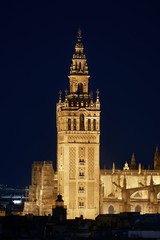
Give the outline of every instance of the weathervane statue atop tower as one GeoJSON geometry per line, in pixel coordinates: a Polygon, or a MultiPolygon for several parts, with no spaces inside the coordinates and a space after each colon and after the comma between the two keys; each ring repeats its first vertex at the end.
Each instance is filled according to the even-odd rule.
{"type": "Polygon", "coordinates": [[[82,36],[82,32],[79,26],[78,31],[78,36],[77,36],[79,43],[81,40],[82,36]]]}

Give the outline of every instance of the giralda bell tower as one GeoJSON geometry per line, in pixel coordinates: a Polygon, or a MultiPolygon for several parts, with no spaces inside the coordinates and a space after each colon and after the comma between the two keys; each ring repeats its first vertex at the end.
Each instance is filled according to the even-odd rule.
{"type": "Polygon", "coordinates": [[[89,83],[89,76],[87,63],[82,40],[81,30],[79,28],[78,32],[77,41],[75,45],[75,52],[72,58],[72,63],[70,68],[69,83],[70,87],[69,91],[65,91],[65,96],[63,101],[62,98],[62,93],[59,94],[59,101],[57,104],[56,117],[57,115],[57,160],[58,182],[58,191],[62,196],[67,209],[67,218],[71,219],[82,216],[85,218],[94,219],[99,214],[100,168],[99,164],[100,154],[100,109],[99,92],[97,89],[95,100],[92,93],[89,93],[88,85],[89,83]]]}

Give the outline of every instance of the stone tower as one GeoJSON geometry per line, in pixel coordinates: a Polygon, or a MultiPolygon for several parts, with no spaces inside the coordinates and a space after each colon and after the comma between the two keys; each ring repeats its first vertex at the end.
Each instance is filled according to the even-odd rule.
{"type": "Polygon", "coordinates": [[[57,160],[58,182],[58,193],[62,195],[65,204],[67,208],[67,218],[71,219],[82,216],[86,218],[94,219],[99,213],[99,200],[100,170],[99,162],[100,156],[100,109],[99,92],[97,89],[95,102],[92,94],[89,93],[89,77],[87,62],[82,41],[82,36],[80,28],[78,31],[77,41],[75,45],[75,51],[72,58],[72,63],[70,68],[69,83],[69,91],[65,91],[65,98],[63,101],[61,93],[60,93],[56,111],[57,123],[57,160]]]}
{"type": "Polygon", "coordinates": [[[136,170],[136,165],[135,156],[133,152],[132,155],[129,169],[132,170],[136,170]]]}
{"type": "Polygon", "coordinates": [[[29,187],[29,199],[24,204],[23,215],[30,214],[32,214],[38,216],[42,216],[52,214],[52,207],[54,204],[55,200],[57,196],[57,175],[54,170],[53,168],[52,161],[34,161],[32,165],[32,182],[30,186],[29,187]]]}

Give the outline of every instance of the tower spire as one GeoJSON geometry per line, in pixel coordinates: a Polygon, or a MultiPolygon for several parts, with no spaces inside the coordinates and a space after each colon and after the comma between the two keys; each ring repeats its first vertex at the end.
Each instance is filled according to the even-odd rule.
{"type": "Polygon", "coordinates": [[[132,154],[130,165],[130,170],[136,170],[136,164],[134,152],[132,154]]]}
{"type": "Polygon", "coordinates": [[[156,149],[154,155],[154,169],[156,170],[160,170],[160,152],[158,148],[158,145],[156,145],[156,149]]]}
{"type": "Polygon", "coordinates": [[[84,46],[82,42],[82,31],[79,27],[78,29],[77,36],[77,40],[75,45],[75,49],[74,53],[72,57],[72,62],[70,68],[69,83],[70,81],[70,94],[77,94],[78,92],[81,94],[88,94],[88,85],[89,81],[88,68],[86,57],[86,56],[84,53],[84,46]]]}
{"type": "Polygon", "coordinates": [[[80,27],[78,29],[78,35],[77,36],[78,42],[81,42],[82,36],[82,31],[80,27]]]}
{"type": "Polygon", "coordinates": [[[70,68],[70,74],[69,78],[71,78],[71,74],[73,77],[73,75],[75,76],[79,75],[83,75],[87,76],[87,80],[89,78],[88,73],[88,66],[86,61],[86,57],[84,53],[84,46],[82,42],[82,31],[79,27],[78,30],[77,37],[77,41],[75,45],[75,53],[73,54],[71,67],[70,68]]]}

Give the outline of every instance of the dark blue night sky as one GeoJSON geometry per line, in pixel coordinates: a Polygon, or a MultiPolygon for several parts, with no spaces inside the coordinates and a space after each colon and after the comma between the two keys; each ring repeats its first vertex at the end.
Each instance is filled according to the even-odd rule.
{"type": "Polygon", "coordinates": [[[68,76],[76,39],[78,26],[82,29],[83,41],[89,69],[90,79],[89,86],[95,95],[96,90],[100,89],[101,111],[101,167],[111,168],[114,161],[117,168],[122,168],[126,160],[129,162],[134,151],[137,165],[140,161],[146,168],[153,165],[153,159],[156,145],[160,145],[160,17],[158,1],[107,1],[95,3],[91,1],[16,1],[0,1],[0,135],[0,184],[6,184],[10,186],[25,186],[31,183],[31,168],[33,161],[52,160],[56,168],[56,104],[59,90],[63,91],[69,87],[68,76]]]}

